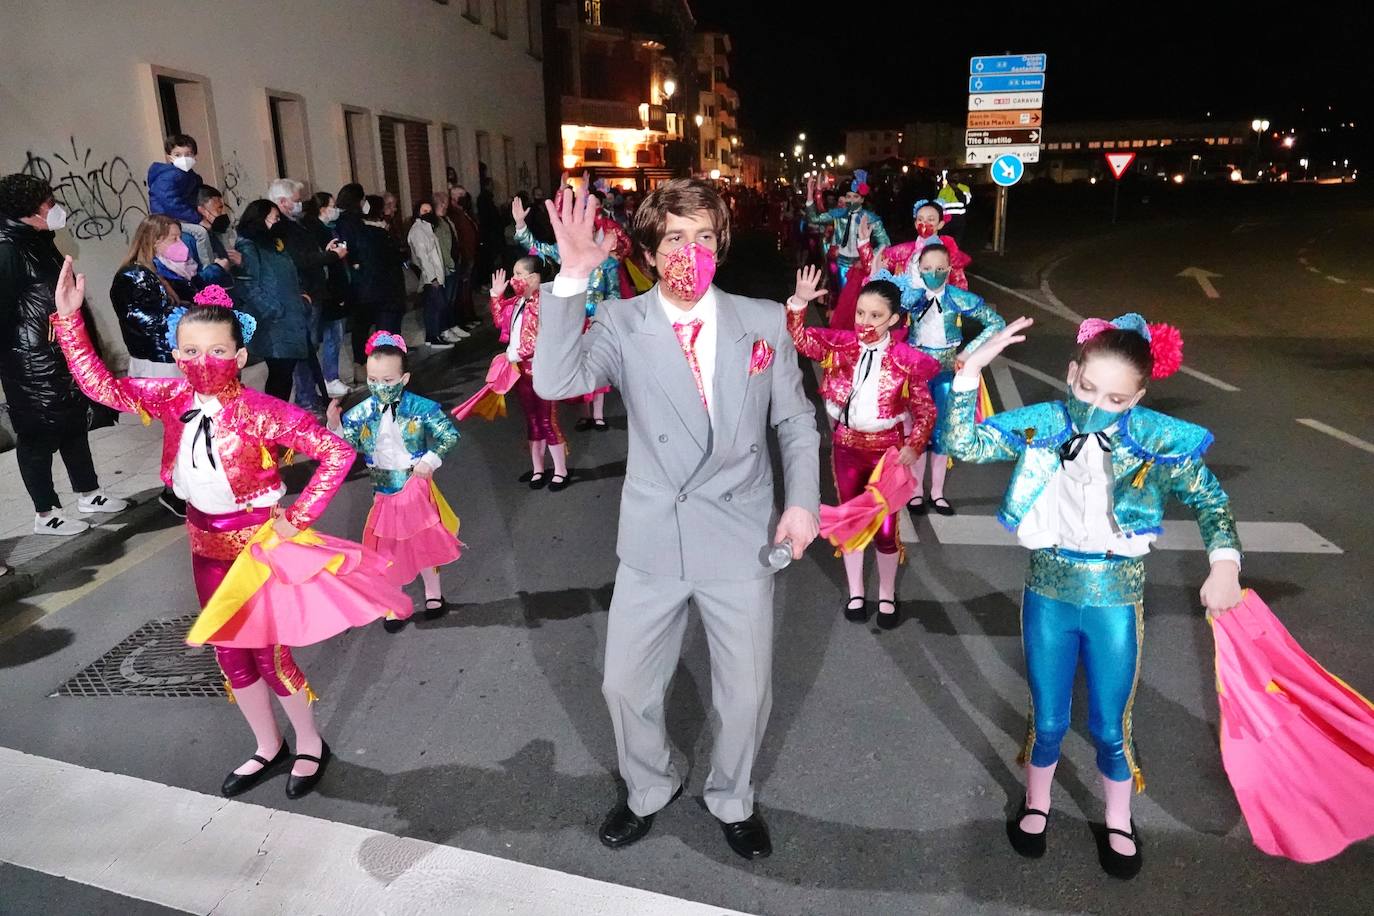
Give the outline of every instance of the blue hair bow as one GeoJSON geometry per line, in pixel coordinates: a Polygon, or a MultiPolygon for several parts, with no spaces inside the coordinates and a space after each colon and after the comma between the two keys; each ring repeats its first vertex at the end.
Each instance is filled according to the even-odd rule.
{"type": "Polygon", "coordinates": [[[912,213],[914,218],[922,207],[931,206],[936,208],[940,213],[943,219],[943,207],[938,201],[929,199],[922,199],[915,202],[913,206],[912,213]]]}
{"type": "MultiPolygon", "coordinates": [[[[181,320],[189,310],[185,306],[173,310],[169,315],[167,322],[167,334],[166,339],[170,349],[178,349],[177,332],[181,320]]],[[[253,316],[235,308],[231,313],[237,318],[242,336],[244,346],[246,347],[253,337],[257,328],[257,321],[253,316]]]]}
{"type": "Polygon", "coordinates": [[[901,307],[910,312],[919,303],[923,293],[922,289],[914,286],[906,275],[897,276],[884,268],[876,272],[870,276],[868,282],[883,280],[893,283],[899,290],[901,307]]]}

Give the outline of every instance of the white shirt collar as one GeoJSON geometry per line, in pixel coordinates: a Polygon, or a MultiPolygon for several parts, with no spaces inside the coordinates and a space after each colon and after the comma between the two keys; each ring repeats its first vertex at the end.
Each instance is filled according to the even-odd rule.
{"type": "Polygon", "coordinates": [[[690,309],[684,311],[668,301],[666,297],[660,292],[659,297],[660,304],[670,324],[679,324],[692,321],[694,319],[701,319],[704,323],[708,323],[714,319],[716,310],[716,288],[712,284],[701,299],[690,309]]]}
{"type": "Polygon", "coordinates": [[[934,290],[926,289],[926,298],[931,301],[944,298],[948,283],[934,290]]]}
{"type": "Polygon", "coordinates": [[[224,407],[216,396],[206,397],[198,393],[194,394],[195,405],[201,412],[203,416],[214,418],[224,407]]]}
{"type": "Polygon", "coordinates": [[[865,344],[860,340],[861,355],[866,352],[873,351],[881,355],[887,350],[892,338],[889,330],[877,343],[871,344],[865,344]]]}

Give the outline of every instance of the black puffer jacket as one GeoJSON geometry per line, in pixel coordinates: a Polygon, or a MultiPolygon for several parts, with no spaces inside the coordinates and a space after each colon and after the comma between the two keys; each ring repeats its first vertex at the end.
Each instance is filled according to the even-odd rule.
{"type": "MultiPolygon", "coordinates": [[[[113,281],[110,292],[111,301],[127,349],[131,357],[162,363],[170,363],[174,361],[167,335],[169,317],[172,311],[182,305],[173,295],[155,272],[139,264],[133,264],[118,271],[113,281]]],[[[190,283],[180,293],[184,295],[189,292],[190,283]]]]}
{"type": "Polygon", "coordinates": [[[54,244],[54,232],[36,229],[6,216],[0,216],[0,378],[13,423],[20,436],[69,431],[76,426],[87,427],[90,403],[78,389],[58,344],[51,339],[50,316],[55,312],[54,289],[64,259],[54,244]]]}

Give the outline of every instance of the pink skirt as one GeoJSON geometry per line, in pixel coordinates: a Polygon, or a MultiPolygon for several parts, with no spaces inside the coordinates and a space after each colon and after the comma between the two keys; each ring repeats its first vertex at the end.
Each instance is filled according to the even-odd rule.
{"type": "Polygon", "coordinates": [[[428,480],[413,475],[403,488],[395,494],[376,494],[364,531],[363,543],[367,548],[392,562],[387,574],[390,581],[398,585],[408,584],[424,569],[442,566],[459,559],[464,545],[456,538],[457,520],[450,511],[441,511],[439,496],[428,480]],[[445,513],[451,518],[451,526],[445,523],[445,513]]]}

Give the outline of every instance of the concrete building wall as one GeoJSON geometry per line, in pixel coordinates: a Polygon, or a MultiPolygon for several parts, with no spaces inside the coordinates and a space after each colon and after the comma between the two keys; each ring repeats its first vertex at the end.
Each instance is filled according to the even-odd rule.
{"type": "Polygon", "coordinates": [[[406,142],[427,141],[432,187],[445,187],[445,165],[453,164],[465,185],[477,186],[479,131],[489,152],[486,161],[502,197],[538,175],[536,149],[550,142],[545,133],[542,64],[532,51],[530,15],[539,13],[538,0],[262,0],[150,2],[67,1],[6,5],[0,36],[0,172],[27,170],[49,177],[73,214],[58,246],[77,257],[107,340],[123,349],[107,303],[110,280],[147,208],[145,177],[150,162],[162,159],[163,117],[156,76],[170,76],[185,130],[199,141],[198,174],[222,191],[235,209],[262,195],[278,171],[270,98],[275,96],[288,170],[315,189],[336,190],[349,179],[349,134],[360,178],[371,193],[383,189],[380,116],[421,122],[423,130],[398,130],[400,170],[407,170],[406,142]]]}

